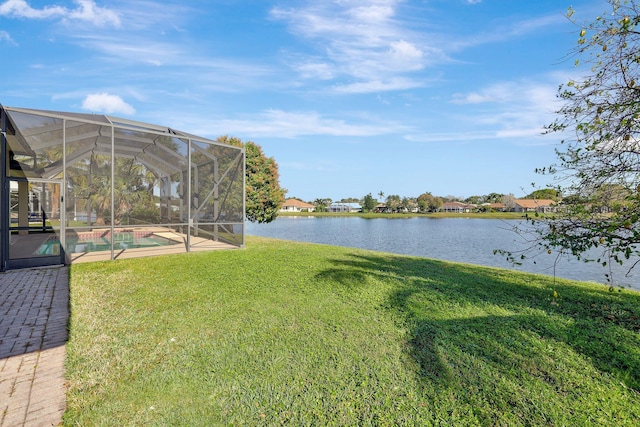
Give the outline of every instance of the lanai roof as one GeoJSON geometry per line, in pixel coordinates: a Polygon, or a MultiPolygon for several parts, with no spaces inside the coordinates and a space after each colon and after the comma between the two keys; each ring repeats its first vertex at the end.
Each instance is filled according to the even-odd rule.
{"type": "MultiPolygon", "coordinates": [[[[7,138],[14,156],[33,157],[34,169],[38,169],[34,152],[61,145],[63,134],[67,145],[67,162],[71,163],[79,159],[86,158],[94,154],[112,155],[112,137],[115,156],[123,158],[134,158],[147,166],[160,175],[168,175],[187,170],[187,154],[186,141],[191,140],[220,145],[215,141],[167,127],[119,118],[107,115],[74,113],[9,107],[3,107],[9,119],[7,125],[8,129],[7,138]]],[[[39,171],[42,176],[54,176],[62,170],[63,166],[61,161],[57,164],[47,164],[45,170],[39,171]]],[[[203,147],[193,144],[193,149],[206,156],[212,157],[203,147]]]]}

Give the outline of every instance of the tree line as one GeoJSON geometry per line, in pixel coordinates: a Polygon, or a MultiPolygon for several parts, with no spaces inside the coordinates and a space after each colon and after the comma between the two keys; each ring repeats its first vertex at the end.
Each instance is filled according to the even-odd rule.
{"type": "MultiPolygon", "coordinates": [[[[363,212],[371,212],[380,210],[379,205],[384,203],[384,212],[417,212],[426,213],[439,211],[445,202],[459,202],[477,206],[478,211],[487,211],[491,209],[489,205],[500,203],[504,204],[506,208],[513,208],[517,199],[513,194],[506,194],[493,192],[486,195],[476,195],[465,198],[453,196],[438,196],[428,192],[423,193],[416,197],[401,196],[397,194],[386,195],[381,191],[376,194],[376,197],[371,192],[360,198],[354,197],[340,199],[335,201],[330,198],[317,198],[311,201],[305,201],[301,198],[293,197],[292,198],[314,205],[315,211],[326,212],[333,203],[356,203],[360,205],[363,212]]],[[[530,199],[550,199],[556,201],[560,199],[559,191],[549,188],[534,191],[523,198],[530,199]]]]}

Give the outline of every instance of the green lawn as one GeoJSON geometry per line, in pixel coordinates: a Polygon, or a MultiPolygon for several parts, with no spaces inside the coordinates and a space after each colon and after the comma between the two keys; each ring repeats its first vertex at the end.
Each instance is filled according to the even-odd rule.
{"type": "Polygon", "coordinates": [[[73,265],[71,269],[71,322],[66,364],[69,387],[64,425],[240,425],[462,425],[599,425],[637,425],[640,415],[640,293],[626,290],[610,292],[605,286],[560,280],[510,271],[354,249],[249,237],[245,249],[73,265]]]}

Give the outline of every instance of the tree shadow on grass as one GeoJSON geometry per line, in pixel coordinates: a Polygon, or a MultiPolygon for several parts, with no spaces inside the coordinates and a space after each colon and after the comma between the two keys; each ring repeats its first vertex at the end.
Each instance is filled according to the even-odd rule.
{"type": "MultiPolygon", "coordinates": [[[[354,253],[349,258],[332,260],[334,266],[319,275],[350,291],[356,291],[372,279],[392,282],[393,286],[384,307],[408,325],[411,332],[407,351],[419,367],[419,379],[444,386],[453,384],[459,374],[457,355],[480,361],[486,366],[514,380],[520,375],[527,375],[553,386],[560,380],[554,370],[554,352],[558,345],[568,347],[588,360],[600,372],[610,374],[630,388],[640,392],[640,293],[632,291],[611,292],[604,288],[575,286],[561,280],[554,283],[553,278],[420,258],[354,253]]],[[[466,381],[466,386],[473,386],[473,381],[466,381]]]]}

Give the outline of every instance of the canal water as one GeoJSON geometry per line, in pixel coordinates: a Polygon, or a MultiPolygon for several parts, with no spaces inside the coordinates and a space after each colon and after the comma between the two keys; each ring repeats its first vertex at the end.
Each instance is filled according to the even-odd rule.
{"type": "Polygon", "coordinates": [[[569,256],[558,257],[554,254],[543,253],[525,260],[523,266],[513,266],[503,256],[494,254],[495,249],[516,250],[526,247],[526,242],[513,231],[514,221],[491,219],[457,218],[429,218],[421,217],[368,219],[357,217],[289,217],[285,216],[267,224],[247,223],[246,234],[290,240],[335,245],[432,258],[436,259],[512,269],[583,281],[606,283],[606,274],[612,274],[613,284],[640,290],[640,266],[627,275],[628,268],[615,264],[612,271],[596,263],[585,263],[569,256]]]}

